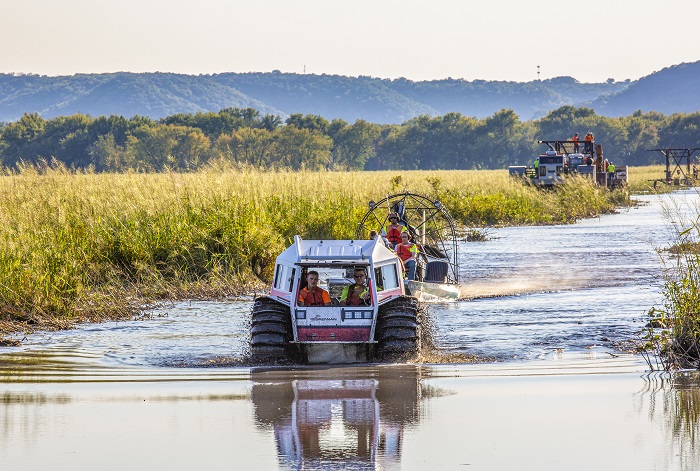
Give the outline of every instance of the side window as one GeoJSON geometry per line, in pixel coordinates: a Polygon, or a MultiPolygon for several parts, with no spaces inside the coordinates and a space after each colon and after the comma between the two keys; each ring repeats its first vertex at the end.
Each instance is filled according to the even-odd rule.
{"type": "Polygon", "coordinates": [[[377,287],[377,291],[381,291],[386,290],[397,288],[399,285],[399,281],[396,264],[390,264],[375,269],[375,274],[377,287]]]}
{"type": "Polygon", "coordinates": [[[286,281],[287,285],[286,290],[287,291],[291,292],[292,290],[294,279],[296,270],[297,269],[293,268],[291,269],[291,273],[289,277],[286,281]]]}
{"type": "Polygon", "coordinates": [[[374,273],[374,274],[376,289],[379,293],[380,292],[384,290],[384,284],[382,275],[381,270],[381,268],[375,268],[374,273]]]}
{"type": "Polygon", "coordinates": [[[273,285],[275,288],[279,288],[280,285],[279,282],[282,269],[282,265],[277,265],[276,267],[273,285]]]}
{"type": "Polygon", "coordinates": [[[283,291],[291,292],[294,279],[295,272],[294,268],[282,265],[278,265],[277,268],[274,283],[274,287],[283,291]]]}

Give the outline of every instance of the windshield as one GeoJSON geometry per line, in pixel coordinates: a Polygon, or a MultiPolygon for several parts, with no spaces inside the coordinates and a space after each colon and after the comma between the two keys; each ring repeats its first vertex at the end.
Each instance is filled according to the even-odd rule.
{"type": "Polygon", "coordinates": [[[339,305],[342,293],[345,287],[354,283],[361,284],[368,284],[367,277],[369,269],[365,266],[312,266],[303,266],[299,288],[299,292],[302,296],[305,288],[308,290],[310,286],[309,275],[311,275],[311,280],[315,281],[318,287],[328,292],[331,301],[331,305],[339,305]],[[355,281],[354,275],[364,274],[365,278],[359,277],[355,281]]]}

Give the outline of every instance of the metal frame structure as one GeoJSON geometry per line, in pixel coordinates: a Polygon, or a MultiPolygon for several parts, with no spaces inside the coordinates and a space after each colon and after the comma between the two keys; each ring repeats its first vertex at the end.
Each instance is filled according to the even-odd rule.
{"type": "Polygon", "coordinates": [[[586,141],[582,140],[578,141],[566,140],[556,140],[552,141],[542,140],[538,140],[536,143],[548,145],[549,149],[556,151],[558,153],[566,155],[579,153],[590,157],[595,160],[596,156],[595,151],[595,141],[586,141]]]}
{"type": "Polygon", "coordinates": [[[682,184],[691,185],[694,181],[698,179],[698,170],[694,163],[692,172],[691,169],[691,158],[695,152],[700,150],[700,148],[666,148],[664,149],[654,149],[646,150],[652,152],[661,152],[664,156],[666,161],[665,180],[666,184],[674,184],[678,185],[682,184]],[[670,168],[673,164],[673,169],[670,168]]]}

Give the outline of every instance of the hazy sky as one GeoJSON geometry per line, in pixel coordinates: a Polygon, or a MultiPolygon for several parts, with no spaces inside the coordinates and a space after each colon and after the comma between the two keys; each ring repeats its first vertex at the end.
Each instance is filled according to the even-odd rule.
{"type": "Polygon", "coordinates": [[[593,0],[572,3],[564,0],[348,0],[0,0],[0,73],[20,72],[53,75],[123,71],[143,72],[156,71],[195,74],[280,70],[284,72],[373,76],[384,78],[404,77],[415,80],[451,78],[521,81],[535,80],[539,64],[542,79],[566,75],[584,82],[635,79],[675,64],[700,60],[700,0],[593,0]]]}

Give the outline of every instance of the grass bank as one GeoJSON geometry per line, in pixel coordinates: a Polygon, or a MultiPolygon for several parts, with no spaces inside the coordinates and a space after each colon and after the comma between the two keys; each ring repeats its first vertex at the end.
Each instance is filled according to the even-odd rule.
{"type": "Polygon", "coordinates": [[[134,314],[145,302],[166,298],[227,296],[243,293],[267,283],[277,254],[288,245],[295,233],[307,238],[351,238],[369,200],[407,190],[439,198],[459,223],[466,226],[541,224],[566,223],[614,210],[615,206],[627,201],[626,194],[597,191],[586,181],[575,179],[557,191],[540,191],[509,178],[506,171],[324,172],[260,172],[252,169],[214,168],[191,174],[75,174],[63,169],[25,169],[19,174],[0,176],[0,331],[16,330],[20,325],[62,328],[75,321],[118,318],[134,314]]]}
{"type": "Polygon", "coordinates": [[[662,289],[663,301],[662,305],[653,307],[649,312],[649,321],[645,332],[647,360],[652,369],[672,370],[689,368],[700,369],[700,207],[684,208],[686,203],[672,198],[665,208],[666,217],[675,230],[676,238],[668,249],[660,250],[660,258],[664,264],[662,289]]]}

